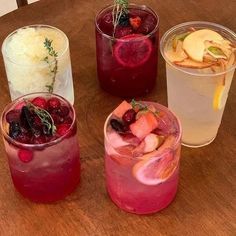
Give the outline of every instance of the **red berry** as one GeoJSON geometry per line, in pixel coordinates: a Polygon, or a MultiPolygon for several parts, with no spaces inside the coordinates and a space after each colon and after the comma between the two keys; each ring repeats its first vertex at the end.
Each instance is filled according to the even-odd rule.
{"type": "Polygon", "coordinates": [[[64,122],[64,118],[59,116],[59,115],[52,113],[51,116],[55,124],[60,124],[64,122]]]}
{"type": "Polygon", "coordinates": [[[61,116],[62,117],[66,117],[69,113],[69,108],[66,106],[63,105],[59,108],[58,109],[57,114],[61,116]]]}
{"type": "Polygon", "coordinates": [[[54,98],[50,98],[47,102],[47,103],[49,110],[56,109],[60,107],[61,105],[60,100],[58,98],[52,97],[54,98]]]}
{"type": "Polygon", "coordinates": [[[46,109],[47,103],[46,99],[45,99],[42,97],[37,97],[32,100],[32,104],[34,104],[34,105],[43,109],[46,109]]]}
{"type": "Polygon", "coordinates": [[[9,111],[6,115],[6,119],[8,123],[10,123],[14,121],[15,122],[19,121],[20,117],[20,110],[13,110],[9,111]]]}
{"type": "Polygon", "coordinates": [[[26,163],[30,162],[33,158],[33,152],[31,150],[21,149],[20,149],[18,153],[18,156],[21,161],[25,163],[26,163]]]}
{"type": "Polygon", "coordinates": [[[141,24],[141,18],[138,16],[134,17],[132,17],[129,19],[131,27],[132,26],[136,31],[137,27],[138,29],[141,24]]]}
{"type": "Polygon", "coordinates": [[[130,109],[126,111],[122,117],[122,120],[125,122],[123,123],[129,124],[133,123],[135,121],[136,113],[133,109],[130,109]]]}
{"type": "Polygon", "coordinates": [[[61,124],[57,126],[57,132],[56,130],[57,134],[59,134],[61,136],[65,135],[68,131],[71,126],[70,124],[61,124]]]}
{"type": "Polygon", "coordinates": [[[72,124],[73,121],[71,117],[68,116],[65,118],[63,123],[68,124],[72,124]]]}

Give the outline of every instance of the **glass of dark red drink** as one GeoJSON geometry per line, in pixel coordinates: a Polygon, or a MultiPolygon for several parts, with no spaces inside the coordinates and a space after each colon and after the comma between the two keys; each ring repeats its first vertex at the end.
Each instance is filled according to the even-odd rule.
{"type": "Polygon", "coordinates": [[[147,93],[154,87],[157,74],[157,57],[159,40],[158,36],[159,30],[159,18],[153,10],[143,5],[129,4],[124,14],[120,16],[114,27],[114,6],[109,6],[101,10],[97,15],[95,19],[96,31],[97,72],[98,79],[102,88],[111,94],[123,97],[133,97],[147,93]]]}
{"type": "Polygon", "coordinates": [[[75,189],[80,179],[80,169],[79,146],[77,138],[76,118],[74,109],[68,101],[58,95],[47,93],[33,93],[19,98],[7,105],[2,114],[1,119],[1,127],[6,153],[8,157],[9,165],[13,182],[16,189],[25,197],[36,202],[53,202],[64,198],[75,189]]]}

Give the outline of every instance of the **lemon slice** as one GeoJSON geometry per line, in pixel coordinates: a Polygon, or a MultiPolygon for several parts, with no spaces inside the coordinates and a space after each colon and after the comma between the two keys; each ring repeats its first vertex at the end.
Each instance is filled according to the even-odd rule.
{"type": "Polygon", "coordinates": [[[217,85],[217,86],[214,93],[213,104],[213,109],[216,110],[220,110],[224,105],[224,101],[225,101],[224,97],[225,85],[219,84],[221,85],[217,85]]]}

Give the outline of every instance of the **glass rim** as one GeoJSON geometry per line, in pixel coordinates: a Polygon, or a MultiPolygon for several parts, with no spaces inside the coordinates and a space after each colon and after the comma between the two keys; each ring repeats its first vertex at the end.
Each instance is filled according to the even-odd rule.
{"type": "MultiPolygon", "coordinates": [[[[128,8],[136,8],[144,10],[146,9],[146,10],[150,11],[157,20],[157,22],[154,29],[149,33],[145,35],[143,35],[132,40],[136,41],[141,40],[148,38],[156,32],[158,32],[157,31],[159,27],[159,17],[155,11],[149,7],[145,5],[142,5],[131,3],[128,6],[128,8]]],[[[100,28],[98,24],[98,20],[102,13],[109,9],[112,9],[114,5],[112,4],[110,4],[104,7],[96,14],[95,19],[95,24],[96,28],[101,35],[111,40],[113,40],[123,42],[127,41],[127,39],[123,39],[114,37],[107,34],[103,32],[100,28]]]]}
{"type": "Polygon", "coordinates": [[[0,127],[4,138],[12,144],[17,146],[18,147],[22,147],[28,149],[43,149],[41,148],[52,146],[62,141],[72,129],[76,121],[76,115],[75,110],[73,106],[71,103],[61,96],[57,94],[53,93],[45,92],[36,92],[27,94],[21,96],[7,104],[3,110],[0,117],[0,127]],[[46,143],[38,144],[32,144],[22,143],[10,137],[6,131],[3,127],[4,120],[6,122],[4,119],[8,111],[15,105],[19,102],[20,102],[26,97],[31,97],[35,98],[36,96],[40,96],[45,97],[42,95],[49,95],[53,97],[57,97],[68,105],[71,110],[73,115],[72,122],[69,129],[67,130],[65,134],[58,138],[52,141],[46,143]]]}
{"type": "Polygon", "coordinates": [[[160,50],[161,54],[165,61],[169,66],[173,67],[177,70],[190,75],[204,77],[213,77],[223,75],[228,73],[236,68],[236,62],[230,67],[227,69],[223,71],[215,73],[210,73],[192,72],[186,71],[184,68],[176,65],[169,60],[165,54],[164,50],[165,44],[169,37],[171,33],[175,32],[177,30],[187,26],[191,27],[192,26],[197,26],[201,27],[201,26],[205,28],[204,26],[211,26],[219,29],[220,30],[221,29],[227,32],[227,34],[234,38],[235,42],[236,40],[236,33],[231,30],[228,28],[219,24],[206,21],[188,21],[190,22],[185,22],[174,26],[165,32],[160,41],[160,50]]]}
{"type": "MultiPolygon", "coordinates": [[[[177,148],[178,144],[182,145],[181,144],[182,132],[183,132],[182,127],[180,120],[169,108],[165,106],[160,104],[160,103],[149,101],[142,101],[144,100],[138,102],[144,103],[142,102],[146,103],[153,104],[153,103],[158,106],[158,110],[159,108],[163,111],[168,113],[168,115],[169,115],[176,120],[178,134],[173,145],[172,143],[172,146],[168,147],[174,150],[177,148]]],[[[108,125],[108,123],[112,115],[112,111],[107,117],[104,124],[104,137],[105,141],[114,148],[112,144],[110,143],[108,137],[107,139],[107,134],[106,130],[108,125]]],[[[122,157],[120,158],[126,157],[124,158],[128,158],[132,160],[140,160],[140,158],[138,158],[127,155],[120,154],[119,151],[115,151],[122,157]]],[[[105,151],[106,153],[106,150],[105,151]]]]}
{"type": "MultiPolygon", "coordinates": [[[[67,36],[63,31],[56,27],[50,25],[44,24],[31,24],[33,25],[28,25],[18,28],[12,32],[7,35],[2,44],[1,50],[3,55],[4,60],[6,59],[10,62],[16,65],[27,67],[45,67],[49,66],[47,64],[45,65],[40,62],[38,62],[34,64],[25,64],[18,62],[14,61],[7,53],[6,49],[6,45],[9,39],[18,31],[22,29],[31,28],[49,28],[58,32],[62,35],[65,40],[66,46],[65,44],[65,48],[61,51],[63,52],[57,57],[57,60],[59,60],[64,56],[67,51],[69,47],[69,40],[67,36]]],[[[52,63],[56,63],[54,62],[52,61],[52,63]]]]}

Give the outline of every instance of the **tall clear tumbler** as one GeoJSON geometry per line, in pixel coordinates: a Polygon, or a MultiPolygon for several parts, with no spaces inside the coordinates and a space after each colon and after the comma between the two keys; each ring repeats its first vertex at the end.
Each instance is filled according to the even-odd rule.
{"type": "MultiPolygon", "coordinates": [[[[221,121],[235,69],[235,48],[236,34],[230,30],[220,25],[212,23],[196,21],[197,22],[188,22],[175,26],[166,32],[163,36],[160,43],[161,53],[166,62],[167,89],[168,95],[168,106],[180,119],[183,129],[182,141],[184,146],[197,147],[204,146],[212,142],[216,137],[221,121]],[[176,63],[170,60],[170,55],[168,52],[172,46],[176,37],[187,37],[184,33],[203,29],[209,29],[215,31],[228,41],[232,48],[232,53],[229,58],[226,65],[223,69],[214,66],[208,67],[207,64],[201,65],[196,62],[190,62],[195,64],[193,66],[185,64],[189,62],[188,58],[184,63],[176,63]]],[[[200,39],[192,36],[194,48],[197,42],[200,39]]],[[[208,36],[203,36],[207,38],[208,36]]]]}

